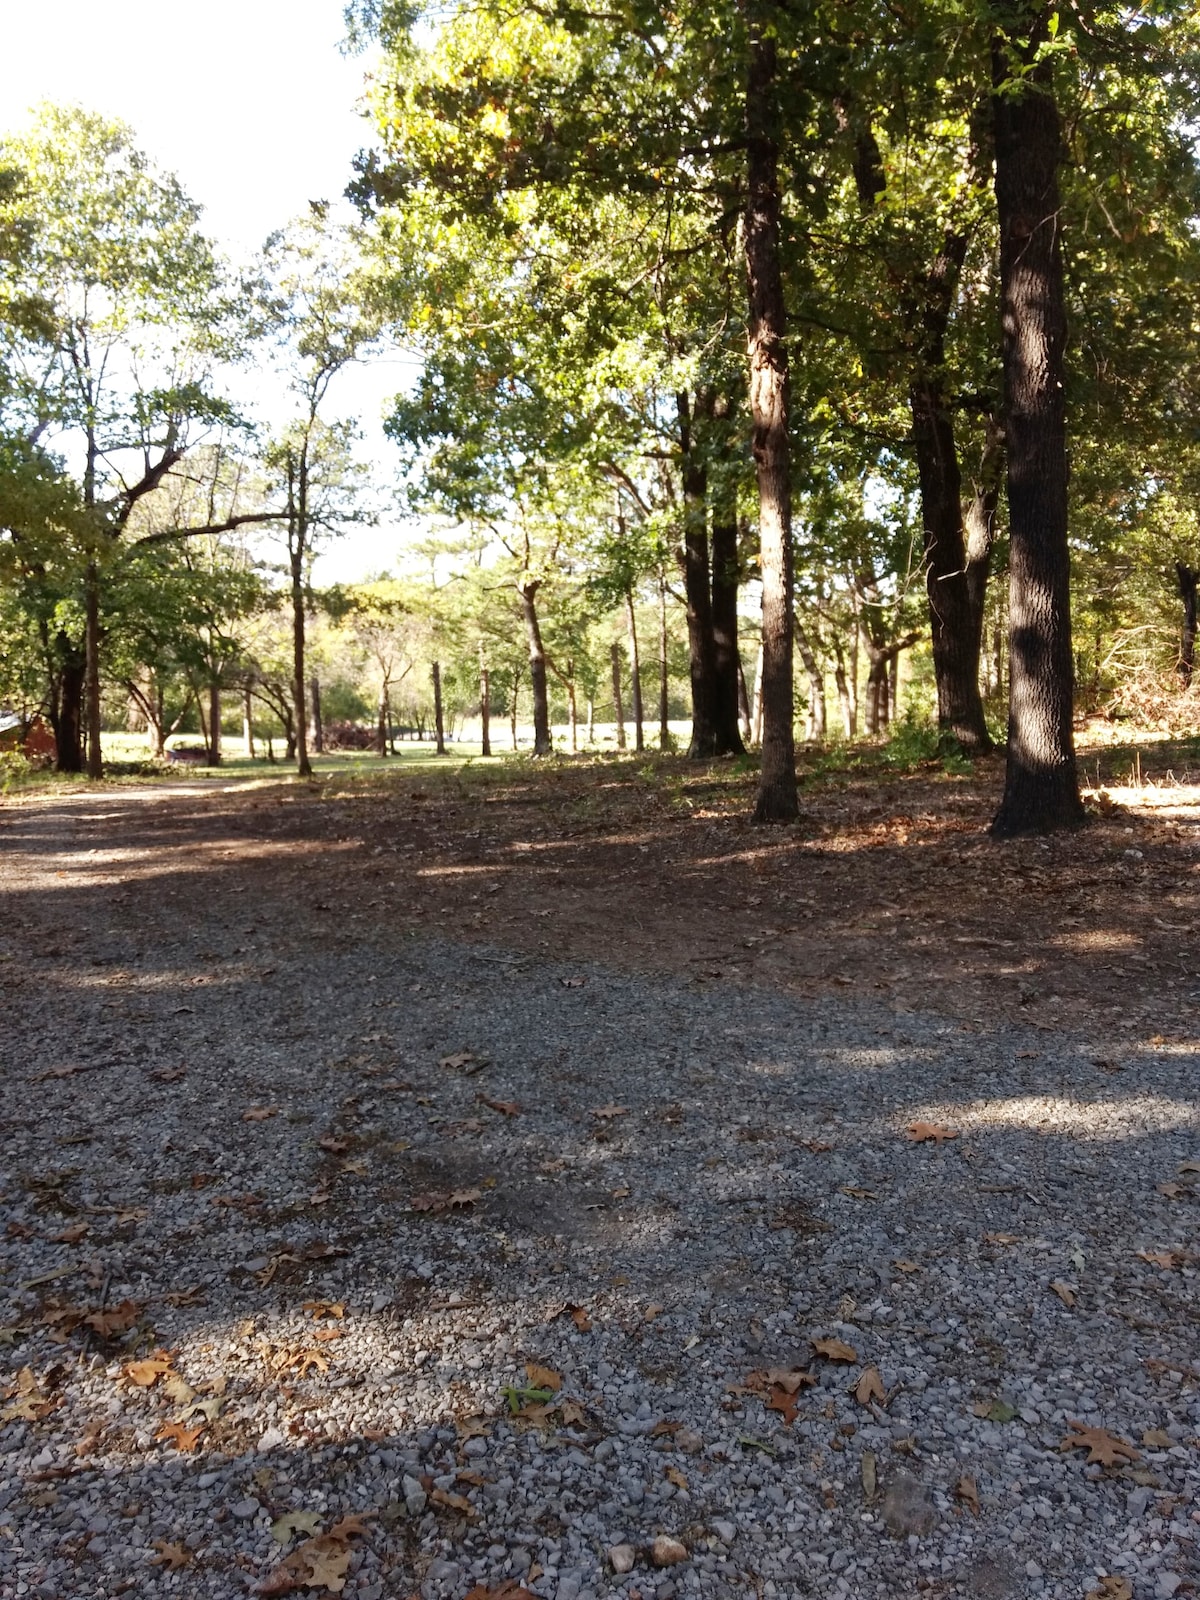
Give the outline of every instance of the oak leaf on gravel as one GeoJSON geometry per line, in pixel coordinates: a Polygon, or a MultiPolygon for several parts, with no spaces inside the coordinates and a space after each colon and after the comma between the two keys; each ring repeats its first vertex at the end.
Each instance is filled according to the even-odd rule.
{"type": "Polygon", "coordinates": [[[489,1109],[510,1118],[518,1116],[521,1109],[519,1104],[514,1101],[501,1101],[481,1093],[476,1095],[476,1101],[489,1109]]]}
{"type": "Polygon", "coordinates": [[[765,1402],[767,1409],[781,1413],[785,1425],[791,1426],[798,1412],[798,1401],[795,1394],[778,1385],[773,1385],[768,1392],[765,1402]]]}
{"type": "Polygon", "coordinates": [[[922,1121],[917,1121],[907,1127],[906,1136],[910,1141],[918,1143],[932,1141],[939,1145],[944,1141],[956,1139],[958,1135],[956,1131],[939,1124],[922,1121]]]}
{"type": "Polygon", "coordinates": [[[279,1108],[275,1106],[252,1106],[242,1113],[243,1122],[258,1122],[268,1120],[278,1115],[279,1108]]]}
{"type": "Polygon", "coordinates": [[[159,1349],[147,1358],[126,1364],[122,1369],[123,1375],[136,1386],[146,1388],[152,1386],[169,1372],[173,1364],[173,1358],[167,1351],[159,1349]]]}
{"type": "Polygon", "coordinates": [[[110,1309],[96,1311],[81,1318],[83,1325],[91,1329],[100,1337],[107,1339],[128,1331],[135,1325],[144,1308],[144,1304],[127,1299],[110,1309]]]}
{"type": "Polygon", "coordinates": [[[351,1515],[342,1519],[325,1534],[306,1540],[256,1586],[253,1592],[260,1595],[275,1596],[287,1594],[299,1588],[315,1589],[324,1588],[327,1592],[340,1593],[344,1590],[351,1555],[350,1542],[353,1538],[364,1535],[367,1531],[362,1517],[351,1515]]]}
{"type": "Polygon", "coordinates": [[[857,1362],[858,1356],[854,1349],[842,1340],[835,1338],[814,1338],[810,1341],[816,1353],[832,1361],[850,1363],[857,1362]]]}
{"type": "Polygon", "coordinates": [[[590,1113],[594,1117],[605,1120],[610,1119],[628,1114],[628,1107],[610,1102],[604,1106],[592,1109],[590,1113]]]}
{"type": "Polygon", "coordinates": [[[530,1387],[537,1389],[545,1389],[555,1393],[562,1388],[562,1376],[554,1370],[534,1362],[526,1362],[525,1369],[530,1387]]]}
{"type": "Polygon", "coordinates": [[[1092,1427],[1072,1419],[1066,1419],[1071,1433],[1060,1441],[1059,1449],[1064,1452],[1076,1449],[1088,1450],[1087,1464],[1099,1463],[1105,1466],[1116,1466],[1124,1462],[1134,1462],[1141,1459],[1140,1452],[1127,1441],[1105,1429],[1092,1427]]]}
{"type": "Polygon", "coordinates": [[[411,1210],[438,1214],[448,1210],[467,1206],[482,1198],[482,1190],[477,1187],[452,1191],[437,1191],[418,1194],[411,1197],[409,1203],[411,1210]]]}
{"type": "Polygon", "coordinates": [[[854,1388],[853,1393],[860,1404],[867,1405],[873,1400],[882,1405],[886,1405],[886,1390],[877,1366],[871,1365],[864,1370],[854,1388]]]}
{"type": "Polygon", "coordinates": [[[169,1442],[181,1453],[190,1453],[195,1450],[199,1439],[206,1429],[203,1424],[190,1429],[184,1423],[167,1421],[163,1424],[156,1435],[156,1439],[169,1442]]]}
{"type": "Polygon", "coordinates": [[[157,1553],[152,1559],[150,1564],[161,1566],[170,1571],[175,1571],[189,1564],[193,1558],[193,1553],[181,1544],[168,1542],[163,1540],[154,1540],[153,1547],[157,1553]]]}
{"type": "Polygon", "coordinates": [[[1063,1281],[1055,1280],[1048,1285],[1068,1309],[1073,1309],[1076,1302],[1076,1291],[1063,1281]]]}
{"type": "Polygon", "coordinates": [[[1110,1575],[1101,1579],[1100,1586],[1087,1592],[1086,1600],[1133,1600],[1133,1591],[1130,1581],[1123,1577],[1110,1575]]]}
{"type": "Polygon", "coordinates": [[[958,1480],[954,1489],[954,1496],[971,1510],[976,1517],[980,1515],[981,1509],[976,1480],[973,1476],[964,1473],[958,1480]]]}
{"type": "Polygon", "coordinates": [[[1187,1252],[1173,1249],[1162,1249],[1137,1252],[1138,1258],[1150,1264],[1166,1270],[1175,1270],[1181,1268],[1190,1258],[1187,1252]]]}

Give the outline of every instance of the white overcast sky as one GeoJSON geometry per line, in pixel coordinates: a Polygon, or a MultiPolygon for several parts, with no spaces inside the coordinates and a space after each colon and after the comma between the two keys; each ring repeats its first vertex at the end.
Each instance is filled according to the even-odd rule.
{"type": "MultiPolygon", "coordinates": [[[[210,0],[202,7],[164,4],[162,0],[43,0],[39,5],[6,7],[0,62],[0,131],[15,131],[26,121],[31,107],[44,100],[78,104],[129,123],[146,154],[178,175],[188,193],[203,206],[206,231],[235,259],[250,255],[270,233],[317,199],[337,200],[352,175],[352,158],[372,137],[360,107],[369,60],[341,56],[342,0],[210,0]]],[[[369,453],[389,479],[394,469],[378,423],[385,402],[412,372],[400,354],[345,377],[331,400],[337,413],[359,417],[369,453]]],[[[352,579],[393,562],[398,537],[384,530],[349,535],[321,564],[324,579],[352,579]]]]}

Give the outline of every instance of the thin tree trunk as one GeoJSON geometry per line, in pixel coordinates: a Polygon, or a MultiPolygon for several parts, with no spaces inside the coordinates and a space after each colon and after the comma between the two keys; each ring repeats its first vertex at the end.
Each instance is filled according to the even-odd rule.
{"type": "Polygon", "coordinates": [[[712,710],[715,755],[743,754],[744,746],[739,727],[739,672],[737,606],[739,576],[736,495],[731,492],[732,481],[722,476],[713,492],[712,543],[712,600],[713,668],[712,710]]]}
{"type": "Polygon", "coordinates": [[[616,732],[616,742],[618,750],[625,750],[626,740],[622,692],[620,647],[618,641],[613,641],[611,648],[611,666],[616,732]]]}
{"type": "Polygon", "coordinates": [[[446,751],[440,663],[434,660],[431,670],[434,698],[436,754],[445,755],[446,751]]]}
{"type": "Polygon", "coordinates": [[[860,612],[857,590],[852,589],[855,622],[850,641],[850,666],[849,685],[850,719],[850,738],[856,737],[858,732],[860,672],[859,648],[860,612]]]}
{"type": "Polygon", "coordinates": [[[658,645],[659,687],[659,744],[661,750],[669,750],[671,742],[669,723],[669,639],[667,605],[667,588],[665,572],[660,566],[659,575],[659,636],[658,645]]]}
{"type": "Polygon", "coordinates": [[[754,456],[758,478],[763,647],[763,727],[761,772],[754,817],[757,823],[791,822],[798,814],[793,721],[793,569],[789,435],[789,380],[784,291],[780,255],[780,198],[778,176],[777,54],[774,21],[780,10],[771,0],[742,0],[747,22],[749,59],[746,86],[747,169],[748,198],[745,220],[745,253],[748,282],[748,356],[754,456]]]}
{"type": "Polygon", "coordinates": [[[641,752],[644,748],[644,722],[640,670],[640,658],[634,602],[632,590],[626,592],[626,603],[631,665],[631,682],[632,704],[635,732],[635,750],[641,752]]]}
{"type": "Polygon", "coordinates": [[[744,671],[739,653],[737,665],[738,712],[740,724],[740,730],[743,741],[743,748],[751,739],[751,714],[750,703],[744,671]]]}
{"type": "Polygon", "coordinates": [[[1178,665],[1178,671],[1184,688],[1190,687],[1193,676],[1197,627],[1197,586],[1200,581],[1200,573],[1180,561],[1176,561],[1176,572],[1179,592],[1184,608],[1184,617],[1178,665]]]}
{"type": "Polygon", "coordinates": [[[1000,230],[1000,266],[1010,542],[1010,692],[1005,792],[990,831],[1001,837],[1080,825],[1084,819],[1073,740],[1073,667],[1070,618],[1067,475],[1065,432],[1065,318],[1058,167],[1065,154],[1061,122],[1053,91],[1053,58],[1036,62],[1037,51],[1048,42],[1049,12],[1022,6],[1012,12],[996,10],[1028,43],[996,37],[993,42],[995,182],[1000,230]],[[1020,80],[1013,77],[1007,53],[1015,48],[1023,58],[1020,80]]]}
{"type": "Polygon", "coordinates": [[[221,696],[219,679],[211,678],[209,685],[209,739],[208,764],[212,767],[220,767],[222,758],[221,743],[221,696]]]}
{"type": "Polygon", "coordinates": [[[255,751],[252,716],[252,692],[246,685],[243,689],[243,738],[245,753],[248,759],[255,760],[255,751]]]}
{"type": "MultiPolygon", "coordinates": [[[[683,562],[689,646],[689,663],[692,703],[692,733],[687,754],[690,759],[704,759],[717,753],[714,723],[714,644],[707,527],[707,470],[694,432],[692,407],[688,392],[682,391],[676,396],[681,458],[684,507],[684,549],[683,562]]],[[[696,411],[709,402],[707,397],[697,396],[696,411]]]]}
{"type": "Polygon", "coordinates": [[[549,755],[553,748],[549,717],[547,667],[545,654],[536,607],[536,597],[541,582],[526,579],[519,588],[526,630],[533,700],[534,732],[534,757],[549,755]]]}
{"type": "Polygon", "coordinates": [[[511,741],[513,752],[517,751],[519,747],[518,740],[518,715],[520,684],[519,678],[514,671],[514,677],[510,710],[511,741]]]}
{"type": "Polygon", "coordinates": [[[289,753],[294,749],[298,775],[311,778],[313,771],[308,753],[306,732],[307,724],[305,685],[305,614],[303,588],[303,551],[298,536],[294,536],[291,563],[293,627],[293,711],[294,721],[288,737],[289,753]]]}
{"type": "Polygon", "coordinates": [[[586,706],[587,740],[589,746],[594,745],[595,739],[595,704],[594,697],[589,695],[586,706]]]}
{"type": "Polygon", "coordinates": [[[578,754],[578,724],[577,691],[573,670],[569,664],[567,683],[570,746],[572,754],[578,754]]]}
{"type": "Polygon", "coordinates": [[[835,662],[834,676],[842,717],[845,736],[848,740],[854,736],[854,721],[847,679],[844,653],[840,641],[835,637],[833,643],[835,662]]]}
{"type": "Polygon", "coordinates": [[[324,754],[323,723],[319,679],[314,673],[309,682],[310,702],[310,715],[311,747],[314,754],[324,754]]]}
{"type": "Polygon", "coordinates": [[[92,560],[87,567],[85,590],[86,714],[87,775],[90,780],[99,780],[104,776],[101,742],[100,649],[99,573],[96,562],[92,560]]]}
{"type": "Polygon", "coordinates": [[[763,722],[763,650],[760,643],[756,658],[752,712],[752,741],[755,746],[761,746],[763,722]]]}
{"type": "Polygon", "coordinates": [[[389,711],[389,700],[386,684],[380,688],[377,704],[376,735],[376,752],[380,759],[386,759],[388,751],[389,711]]]}
{"type": "Polygon", "coordinates": [[[809,637],[800,620],[796,617],[794,624],[796,642],[809,684],[809,701],[806,733],[810,740],[820,745],[825,743],[827,732],[827,720],[824,681],[824,674],[809,637]]]}
{"type": "Polygon", "coordinates": [[[901,652],[897,651],[891,662],[889,676],[889,721],[893,722],[899,719],[899,693],[901,652]]]}
{"type": "Polygon", "coordinates": [[[481,755],[491,756],[490,725],[490,677],[488,668],[481,663],[480,675],[481,755]]]}

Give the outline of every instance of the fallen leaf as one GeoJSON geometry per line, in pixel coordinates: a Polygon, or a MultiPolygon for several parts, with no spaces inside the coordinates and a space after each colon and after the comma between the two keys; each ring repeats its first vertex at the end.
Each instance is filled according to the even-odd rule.
{"type": "Polygon", "coordinates": [[[290,1593],[299,1588],[313,1589],[324,1588],[327,1592],[340,1593],[344,1590],[351,1556],[349,1545],[351,1539],[365,1534],[367,1530],[361,1517],[349,1516],[342,1519],[325,1534],[304,1541],[252,1591],[261,1595],[276,1596],[290,1593]]]}
{"type": "Polygon", "coordinates": [[[893,1266],[899,1271],[905,1274],[912,1274],[921,1270],[920,1265],[910,1260],[900,1259],[893,1262],[893,1266]]]}
{"type": "Polygon", "coordinates": [[[752,1373],[747,1380],[748,1386],[751,1378],[760,1377],[767,1385],[780,1388],[790,1394],[795,1394],[803,1387],[815,1386],[819,1380],[815,1374],[805,1369],[783,1368],[768,1368],[763,1374],[752,1373]]]}
{"type": "Polygon", "coordinates": [[[168,1421],[163,1424],[156,1435],[156,1439],[171,1442],[180,1453],[190,1453],[195,1450],[198,1441],[205,1430],[203,1423],[194,1428],[188,1428],[184,1423],[168,1421]]]}
{"type": "Polygon", "coordinates": [[[809,1340],[816,1353],[832,1361],[851,1363],[858,1361],[858,1355],[853,1348],[840,1339],[834,1338],[814,1339],[809,1340]]]}
{"type": "Polygon", "coordinates": [[[516,1102],[509,1102],[493,1099],[481,1093],[476,1095],[476,1100],[488,1108],[507,1117],[512,1118],[520,1114],[520,1105],[516,1102]]]}
{"type": "Polygon", "coordinates": [[[1068,1285],[1060,1280],[1053,1280],[1049,1286],[1067,1308],[1074,1308],[1076,1301],[1076,1292],[1068,1285]]]}
{"type": "Polygon", "coordinates": [[[463,1600],[538,1600],[537,1596],[525,1588],[517,1580],[505,1580],[496,1589],[479,1583],[467,1593],[463,1600]]]}
{"type": "Polygon", "coordinates": [[[455,1418],[455,1424],[456,1432],[459,1438],[464,1440],[476,1437],[489,1437],[493,1425],[491,1421],[480,1415],[473,1415],[463,1418],[455,1418]]]}
{"type": "Polygon", "coordinates": [[[1174,1441],[1163,1429],[1146,1429],[1142,1435],[1142,1444],[1151,1449],[1170,1449],[1174,1441]]]}
{"type": "Polygon", "coordinates": [[[1190,1194],[1191,1190],[1185,1185],[1173,1182],[1165,1182],[1157,1185],[1157,1192],[1169,1199],[1176,1199],[1184,1195],[1190,1194]]]}
{"type": "Polygon", "coordinates": [[[1189,1259],[1188,1253],[1179,1250],[1169,1249],[1142,1251],[1137,1252],[1139,1259],[1166,1270],[1174,1270],[1182,1267],[1189,1259]]]}
{"type": "Polygon", "coordinates": [[[790,1426],[798,1413],[798,1401],[794,1392],[790,1392],[778,1385],[773,1385],[768,1392],[766,1402],[767,1409],[775,1411],[781,1414],[786,1425],[790,1426]]]}
{"type": "Polygon", "coordinates": [[[975,1516],[979,1516],[981,1511],[977,1485],[975,1478],[971,1475],[963,1474],[956,1483],[954,1490],[955,1497],[968,1507],[975,1516]]]}
{"type": "Polygon", "coordinates": [[[580,976],[560,978],[560,983],[565,988],[577,988],[585,986],[587,982],[587,978],[580,976]]]}
{"type": "Polygon", "coordinates": [[[1179,1175],[1200,1174],[1200,1160],[1189,1160],[1184,1162],[1179,1166],[1178,1171],[1179,1175]]]}
{"type": "Polygon", "coordinates": [[[304,1302],[302,1306],[303,1310],[310,1313],[315,1321],[326,1317],[341,1320],[345,1317],[345,1303],[313,1300],[304,1302]]]}
{"type": "Polygon", "coordinates": [[[999,1423],[1006,1423],[1014,1420],[1017,1415],[1016,1407],[1003,1397],[975,1402],[971,1409],[975,1416],[999,1423]]]}
{"type": "Polygon", "coordinates": [[[276,1106],[252,1106],[242,1113],[243,1122],[261,1122],[277,1116],[280,1109],[276,1106]]]}
{"type": "Polygon", "coordinates": [[[1072,1419],[1066,1419],[1071,1433],[1060,1441],[1059,1449],[1064,1452],[1076,1449],[1088,1449],[1087,1464],[1099,1463],[1106,1466],[1116,1466],[1122,1461],[1134,1462],[1141,1459],[1140,1453],[1127,1441],[1102,1428],[1094,1428],[1072,1419]]]}
{"type": "Polygon", "coordinates": [[[144,1303],[137,1303],[127,1299],[111,1309],[97,1311],[83,1317],[82,1325],[87,1326],[103,1338],[111,1338],[115,1335],[126,1332],[135,1325],[144,1308],[144,1303]]]}
{"type": "Polygon", "coordinates": [[[919,1121],[907,1126],[906,1137],[913,1142],[933,1141],[938,1145],[945,1141],[958,1138],[957,1132],[939,1124],[919,1121]]]}
{"type": "Polygon", "coordinates": [[[463,1071],[469,1075],[473,1075],[483,1069],[487,1064],[487,1060],[471,1051],[462,1051],[442,1057],[438,1065],[446,1069],[463,1071]]]}
{"type": "Polygon", "coordinates": [[[164,1397],[176,1406],[183,1406],[189,1404],[195,1397],[196,1392],[188,1382],[180,1375],[174,1372],[169,1372],[164,1377],[162,1392],[164,1397]]]}
{"type": "Polygon", "coordinates": [[[1015,1245],[1020,1242],[1019,1236],[1004,1232],[989,1232],[984,1234],[984,1241],[989,1244],[1007,1246],[1015,1245]]]}
{"type": "Polygon", "coordinates": [[[665,1308],[661,1303],[652,1303],[645,1308],[643,1315],[643,1321],[649,1322],[653,1321],[664,1312],[665,1308]]]}
{"type": "Polygon", "coordinates": [[[317,1141],[318,1147],[331,1154],[338,1155],[346,1153],[351,1147],[351,1140],[346,1137],[329,1134],[320,1137],[317,1141]]]}
{"type": "Polygon", "coordinates": [[[173,1363],[173,1357],[164,1350],[158,1350],[149,1358],[126,1364],[122,1369],[123,1375],[131,1382],[139,1387],[150,1387],[169,1372],[173,1363]]]}
{"type": "Polygon", "coordinates": [[[686,1475],[678,1468],[674,1466],[668,1466],[665,1473],[666,1479],[679,1488],[687,1491],[689,1484],[686,1475]]]}
{"type": "Polygon", "coordinates": [[[1119,1576],[1110,1575],[1101,1579],[1100,1586],[1087,1592],[1086,1600],[1133,1600],[1133,1590],[1129,1580],[1119,1576]]]}
{"type": "Polygon", "coordinates": [[[441,1489],[435,1488],[430,1492],[429,1499],[434,1503],[455,1510],[472,1517],[477,1514],[469,1499],[465,1496],[441,1489]]]}
{"type": "MultiPolygon", "coordinates": [[[[456,1481],[466,1483],[475,1487],[481,1487],[487,1480],[482,1473],[468,1469],[458,1469],[455,1475],[456,1481]]],[[[382,1433],[381,1437],[386,1437],[386,1433],[382,1433]]]]}
{"type": "Polygon", "coordinates": [[[76,1244],[82,1241],[90,1231],[90,1225],[85,1222],[80,1222],[65,1229],[53,1237],[53,1242],[59,1242],[71,1244],[76,1244]]]}
{"type": "Polygon", "coordinates": [[[628,1106],[610,1103],[604,1106],[592,1109],[590,1114],[600,1119],[610,1119],[628,1114],[628,1106]]]}
{"type": "Polygon", "coordinates": [[[864,1370],[853,1390],[856,1399],[863,1405],[868,1405],[873,1400],[882,1405],[886,1404],[886,1391],[878,1366],[872,1365],[864,1370]]]}
{"type": "Polygon", "coordinates": [[[863,1200],[872,1200],[877,1198],[875,1192],[863,1188],[851,1186],[839,1186],[839,1192],[843,1193],[852,1198],[863,1200]]]}
{"type": "Polygon", "coordinates": [[[482,1198],[482,1190],[478,1188],[471,1188],[453,1191],[438,1191],[419,1194],[412,1197],[409,1202],[410,1208],[415,1211],[437,1214],[448,1210],[467,1206],[482,1198]]]}
{"type": "Polygon", "coordinates": [[[534,1362],[526,1362],[525,1368],[530,1387],[538,1389],[546,1389],[556,1394],[562,1387],[562,1376],[554,1370],[534,1362]]]}
{"type": "Polygon", "coordinates": [[[861,1477],[865,1499],[869,1501],[873,1499],[877,1490],[877,1461],[874,1451],[863,1451],[861,1462],[861,1477]]]}
{"type": "Polygon", "coordinates": [[[189,1564],[193,1558],[193,1553],[181,1544],[155,1540],[152,1547],[158,1552],[151,1560],[151,1564],[162,1566],[171,1571],[176,1571],[189,1564]]]}

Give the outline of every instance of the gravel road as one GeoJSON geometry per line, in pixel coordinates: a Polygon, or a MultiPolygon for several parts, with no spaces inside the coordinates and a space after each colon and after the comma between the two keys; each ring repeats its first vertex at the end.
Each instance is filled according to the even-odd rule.
{"type": "Polygon", "coordinates": [[[446,1600],[524,1590],[547,1600],[705,1596],[1171,1597],[1200,1591],[1200,1352],[1196,1321],[1200,1163],[1194,1046],[959,1021],[846,996],[805,1002],[747,986],[689,981],[407,933],[361,899],[349,867],[236,832],[233,804],[203,848],[179,849],[175,817],[194,792],[187,785],[0,806],[0,982],[4,996],[0,1327],[0,1597],[230,1596],[288,1591],[446,1600]]]}

